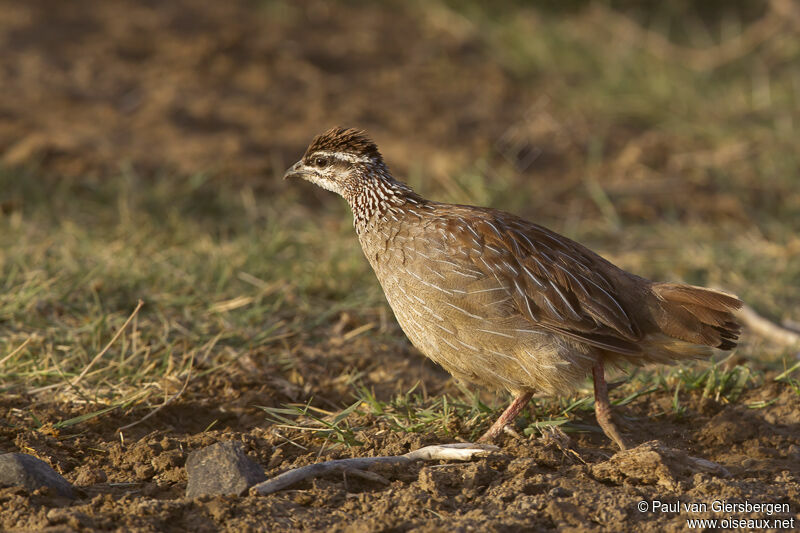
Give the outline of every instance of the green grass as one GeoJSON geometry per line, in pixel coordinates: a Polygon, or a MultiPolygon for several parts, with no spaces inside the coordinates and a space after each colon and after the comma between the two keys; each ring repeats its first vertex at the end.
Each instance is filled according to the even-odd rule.
{"type": "MultiPolygon", "coordinates": [[[[394,433],[416,433],[450,440],[465,437],[474,441],[488,428],[505,405],[501,404],[492,407],[483,402],[478,394],[463,388],[458,396],[444,394],[430,399],[418,391],[416,386],[385,401],[378,398],[374,391],[363,385],[354,385],[352,391],[353,403],[339,411],[332,411],[313,406],[313,400],[307,403],[287,405],[281,408],[263,407],[268,419],[278,428],[308,433],[329,445],[360,446],[364,444],[358,437],[358,432],[378,426],[394,433]]],[[[678,421],[691,418],[698,395],[725,404],[739,402],[746,391],[760,389],[768,381],[784,384],[799,395],[800,362],[768,380],[756,363],[752,365],[730,364],[731,355],[720,360],[659,369],[637,371],[626,377],[612,395],[612,404],[619,407],[628,405],[640,398],[656,395],[671,397],[671,408],[653,416],[665,416],[678,421]],[[693,399],[687,402],[686,394],[693,394],[693,399]]],[[[535,398],[516,423],[524,436],[541,435],[556,426],[566,433],[599,432],[599,428],[590,421],[595,407],[591,384],[589,380],[576,394],[568,396],[535,398]]],[[[777,396],[746,403],[749,409],[760,409],[770,406],[778,400],[777,396]]]]}
{"type": "MultiPolygon", "coordinates": [[[[294,363],[279,348],[283,339],[312,344],[320,342],[341,311],[365,317],[386,305],[352,234],[347,212],[333,201],[311,218],[293,188],[283,190],[280,202],[199,178],[150,181],[123,174],[102,183],[38,183],[55,189],[44,195],[31,177],[7,173],[0,176],[0,185],[20,206],[0,220],[0,271],[3,283],[0,305],[0,385],[5,392],[26,392],[56,401],[80,401],[95,406],[82,415],[50,422],[58,430],[122,409],[157,405],[180,390],[186,380],[225,370],[237,358],[257,351],[268,354],[285,373],[291,371],[294,363]],[[143,307],[132,315],[141,298],[143,307]]],[[[314,436],[335,444],[358,445],[356,416],[364,425],[382,420],[391,431],[412,433],[429,432],[451,437],[461,431],[476,437],[491,421],[504,398],[491,408],[465,388],[459,396],[426,397],[417,391],[398,392],[391,401],[382,401],[367,385],[356,383],[342,411],[323,410],[310,403],[267,408],[268,416],[285,427],[312,429],[314,436]]],[[[682,241],[701,243],[715,230],[711,223],[677,227],[666,223],[629,227],[624,243],[631,243],[631,250],[620,256],[622,264],[666,275],[672,272],[689,281],[739,287],[748,295],[746,274],[719,267],[726,262],[759,269],[767,274],[761,288],[754,288],[749,303],[767,309],[784,298],[789,275],[772,263],[763,264],[760,243],[749,238],[683,246],[682,241]],[[658,239],[662,260],[654,260],[651,239],[658,239]]],[[[736,352],[748,362],[730,365],[727,361],[634,372],[614,395],[616,404],[625,404],[642,396],[662,392],[674,396],[673,414],[682,417],[681,396],[692,390],[718,401],[737,402],[744,391],[764,384],[764,372],[781,374],[781,380],[797,390],[798,367],[787,364],[789,354],[772,353],[750,344],[736,352]]],[[[569,432],[587,430],[577,419],[594,409],[588,385],[575,397],[536,399],[523,431],[530,435],[554,424],[569,432]]],[[[368,329],[359,334],[380,341],[380,333],[368,329]]],[[[585,228],[585,238],[592,240],[593,229],[585,228]]]]}
{"type": "MultiPolygon", "coordinates": [[[[260,352],[288,373],[294,364],[283,342],[320,344],[338,316],[346,311],[366,323],[387,305],[358,247],[347,210],[338,198],[324,196],[320,206],[306,199],[310,186],[291,183],[232,185],[208,176],[143,178],[130,171],[79,181],[45,179],[36,168],[0,172],[0,392],[26,393],[52,401],[82,401],[94,406],[88,415],[106,416],[116,410],[154,406],[180,391],[186,380],[226,371],[240,356],[260,352]],[[132,317],[140,299],[145,305],[132,317]]],[[[519,213],[588,244],[625,268],[649,277],[720,287],[735,292],[757,310],[775,320],[800,320],[800,160],[796,148],[800,109],[797,42],[761,47],[713,70],[698,71],[654,54],[643,44],[625,45],[601,21],[580,13],[557,14],[518,7],[499,13],[476,3],[456,8],[415,6],[425,18],[460,21],[458,26],[523,86],[541,93],[542,110],[521,110],[517,122],[505,125],[544,153],[527,168],[517,169],[504,158],[500,143],[476,155],[448,179],[425,180],[425,167],[411,165],[408,181],[425,195],[441,200],[491,205],[519,213]]],[[[342,405],[343,412],[317,410],[309,403],[269,411],[282,424],[296,425],[305,419],[321,438],[348,445],[357,443],[349,418],[369,415],[396,431],[451,433],[460,429],[476,434],[495,412],[471,394],[427,398],[414,391],[397,391],[393,401],[380,400],[362,383],[342,405]]],[[[618,404],[661,391],[672,395],[674,415],[683,415],[682,397],[697,390],[716,401],[739,402],[744,392],[783,372],[780,382],[799,391],[793,355],[753,342],[737,350],[737,364],[713,363],[635,373],[614,396],[618,404]]],[[[586,393],[576,397],[537,400],[526,432],[535,433],[545,425],[572,425],[575,415],[593,409],[586,393]]],[[[61,427],[77,426],[88,419],[84,415],[54,422],[61,427]]],[[[369,330],[361,334],[377,343],[385,333],[369,330]]]]}
{"type": "Polygon", "coordinates": [[[341,208],[321,222],[290,206],[292,193],[285,194],[286,210],[269,201],[253,203],[248,190],[225,189],[202,179],[166,179],[151,183],[127,174],[113,177],[102,183],[72,184],[39,180],[35,177],[6,173],[0,176],[0,186],[19,206],[0,220],[0,386],[1,390],[67,394],[88,401],[127,405],[134,395],[141,404],[175,388],[191,371],[196,375],[219,369],[244,354],[273,346],[277,340],[302,332],[312,332],[342,309],[363,309],[381,305],[377,288],[361,283],[369,268],[358,257],[357,243],[346,237],[349,224],[341,208]],[[141,300],[145,303],[111,347],[76,386],[73,382],[123,326],[141,300]],[[153,391],[142,397],[141,388],[153,391]]]}

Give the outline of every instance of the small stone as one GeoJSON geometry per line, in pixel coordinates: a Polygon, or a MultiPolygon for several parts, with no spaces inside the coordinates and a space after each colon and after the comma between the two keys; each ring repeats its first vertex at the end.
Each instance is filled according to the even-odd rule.
{"type": "Polygon", "coordinates": [[[186,498],[194,498],[202,496],[227,495],[239,495],[257,483],[265,480],[266,476],[262,468],[246,456],[241,443],[227,441],[217,443],[195,451],[190,454],[186,462],[188,481],[186,492],[186,498]]]}
{"type": "Polygon", "coordinates": [[[27,491],[32,492],[44,486],[48,487],[60,496],[73,499],[75,495],[72,485],[45,462],[33,456],[22,453],[8,453],[0,455],[0,486],[23,486],[27,491]]]}

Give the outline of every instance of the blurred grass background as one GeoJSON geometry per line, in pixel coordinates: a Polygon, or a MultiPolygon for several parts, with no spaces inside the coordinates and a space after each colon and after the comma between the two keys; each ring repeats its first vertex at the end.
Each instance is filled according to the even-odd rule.
{"type": "MultiPolygon", "coordinates": [[[[329,357],[345,367],[366,356],[348,344],[356,336],[368,338],[368,346],[405,343],[353,234],[350,216],[342,200],[307,185],[278,180],[314,135],[335,124],[365,127],[377,141],[391,169],[428,198],[507,209],[577,239],[623,267],[645,276],[712,286],[732,291],[775,322],[800,323],[800,10],[792,1],[684,2],[504,2],[490,6],[477,2],[233,2],[224,7],[212,2],[154,4],[86,1],[64,7],[52,2],[1,3],[0,115],[6,118],[0,129],[0,391],[38,399],[116,405],[154,405],[180,390],[185,379],[217,372],[237,373],[267,360],[288,377],[298,346],[327,346],[332,336],[342,339],[329,357]],[[114,343],[104,350],[141,301],[145,303],[114,343]]],[[[793,354],[749,337],[736,356],[757,370],[778,372],[794,365],[793,354]]]]}

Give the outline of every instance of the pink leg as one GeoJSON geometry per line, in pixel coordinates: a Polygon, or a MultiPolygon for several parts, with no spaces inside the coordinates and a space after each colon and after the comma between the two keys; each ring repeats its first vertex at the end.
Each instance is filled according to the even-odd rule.
{"type": "Polygon", "coordinates": [[[611,407],[609,402],[607,385],[604,376],[604,365],[602,361],[598,361],[592,368],[593,375],[595,396],[595,412],[597,421],[607,436],[615,442],[619,446],[622,451],[630,448],[626,441],[619,432],[612,419],[611,407]]]}
{"type": "Polygon", "coordinates": [[[515,419],[523,408],[530,400],[533,396],[533,392],[523,392],[518,395],[504,412],[500,416],[494,424],[479,438],[478,442],[486,442],[494,440],[503,430],[503,428],[515,419]]]}

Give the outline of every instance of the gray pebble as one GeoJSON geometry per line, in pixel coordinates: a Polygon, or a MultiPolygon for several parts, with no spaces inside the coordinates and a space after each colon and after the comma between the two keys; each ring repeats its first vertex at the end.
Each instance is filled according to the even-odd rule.
{"type": "Polygon", "coordinates": [[[241,443],[227,441],[214,444],[191,453],[188,457],[186,464],[188,479],[186,494],[186,498],[194,498],[202,496],[227,495],[239,495],[254,485],[266,479],[264,471],[260,466],[246,456],[241,443]]]}
{"type": "Polygon", "coordinates": [[[58,495],[68,498],[75,498],[75,494],[71,484],[45,462],[31,455],[20,453],[8,453],[0,455],[0,486],[20,486],[31,492],[45,486],[54,490],[58,495]]]}

